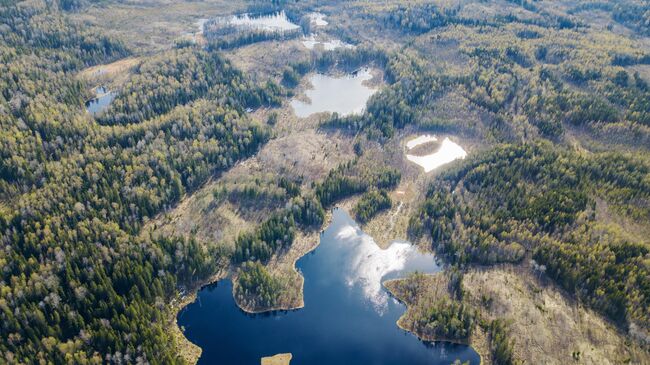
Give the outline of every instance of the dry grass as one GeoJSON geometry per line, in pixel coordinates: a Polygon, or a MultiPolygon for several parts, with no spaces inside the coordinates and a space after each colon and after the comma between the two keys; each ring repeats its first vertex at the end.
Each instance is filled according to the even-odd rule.
{"type": "Polygon", "coordinates": [[[615,364],[624,363],[628,360],[634,364],[646,364],[650,362],[650,354],[640,349],[626,343],[625,335],[592,311],[583,307],[564,293],[545,281],[539,279],[526,268],[497,267],[497,268],[472,270],[465,275],[463,283],[466,291],[465,298],[474,306],[481,309],[484,318],[489,319],[504,318],[510,322],[511,338],[515,340],[515,353],[519,359],[524,360],[526,364],[565,364],[569,363],[586,364],[615,364]],[[580,352],[579,360],[574,360],[573,353],[580,352]],[[492,300],[489,306],[484,305],[485,299],[492,300]]]}
{"type": "Polygon", "coordinates": [[[388,248],[394,240],[407,240],[408,221],[412,213],[417,207],[419,193],[414,181],[403,181],[398,187],[389,194],[393,203],[391,208],[379,214],[366,223],[362,225],[363,230],[374,239],[378,246],[384,249],[388,248]]]}
{"type": "Polygon", "coordinates": [[[109,34],[122,38],[128,46],[140,55],[148,54],[170,48],[175,40],[186,37],[188,33],[197,32],[196,21],[201,18],[207,18],[239,12],[245,9],[247,3],[219,0],[187,1],[155,0],[148,1],[110,3],[110,6],[102,5],[90,6],[73,16],[78,20],[95,24],[102,28],[109,34]]]}
{"type": "Polygon", "coordinates": [[[261,360],[261,365],[289,365],[292,358],[292,354],[290,353],[282,353],[284,354],[279,354],[272,356],[266,357],[262,357],[261,360]]]}
{"type": "Polygon", "coordinates": [[[89,67],[79,72],[78,77],[83,78],[91,82],[102,81],[118,82],[120,83],[124,81],[128,78],[130,70],[141,62],[141,59],[137,57],[129,57],[107,64],[89,67]]]}
{"type": "Polygon", "coordinates": [[[285,41],[272,41],[260,42],[234,49],[225,53],[228,59],[232,61],[235,66],[247,73],[260,82],[265,82],[268,78],[280,83],[283,71],[290,61],[297,61],[305,59],[309,59],[310,51],[300,43],[301,38],[285,41]]]}
{"type": "Polygon", "coordinates": [[[330,170],[353,155],[352,147],[344,135],[318,132],[312,129],[270,140],[257,155],[241,162],[221,176],[210,181],[197,191],[186,197],[170,211],[149,222],[143,232],[148,233],[151,229],[156,234],[189,236],[193,235],[202,242],[217,244],[227,247],[231,247],[236,236],[244,230],[251,229],[265,219],[270,212],[268,208],[251,208],[224,201],[216,201],[212,193],[222,182],[235,180],[240,181],[252,180],[269,173],[294,179],[302,178],[305,186],[309,186],[311,182],[322,178],[330,170]]]}
{"type": "MultiPolygon", "coordinates": [[[[384,287],[393,295],[408,306],[407,312],[402,315],[397,321],[397,325],[401,328],[411,332],[415,332],[412,326],[412,321],[406,320],[410,317],[412,307],[418,302],[425,300],[433,300],[441,298],[445,298],[450,299],[448,288],[448,278],[442,273],[437,273],[432,275],[424,275],[401,279],[388,280],[383,283],[384,287]],[[411,284],[408,286],[417,288],[415,298],[409,298],[407,294],[403,291],[405,282],[411,284]]],[[[436,341],[440,338],[429,337],[416,333],[422,339],[428,341],[436,341]]]]}
{"type": "MultiPolygon", "coordinates": [[[[463,282],[465,292],[463,301],[479,311],[483,320],[505,319],[509,324],[510,337],[515,343],[514,348],[517,359],[527,364],[620,364],[624,363],[645,364],[650,363],[650,353],[626,341],[626,336],[596,313],[582,306],[559,289],[535,275],[526,267],[504,267],[474,268],[465,274],[463,282]]],[[[400,300],[406,303],[409,308],[397,323],[400,328],[413,332],[409,322],[410,307],[427,298],[448,297],[446,276],[439,274],[420,276],[416,298],[408,298],[401,290],[401,284],[410,279],[391,280],[384,283],[385,287],[400,300]]],[[[488,335],[477,325],[468,343],[481,355],[482,363],[491,364],[488,335]]],[[[435,341],[441,339],[424,337],[425,340],[435,341]]]]}

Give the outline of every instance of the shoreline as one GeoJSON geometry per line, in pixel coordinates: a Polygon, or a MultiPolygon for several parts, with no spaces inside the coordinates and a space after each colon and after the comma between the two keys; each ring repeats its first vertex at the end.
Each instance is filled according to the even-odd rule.
{"type": "MultiPolygon", "coordinates": [[[[485,364],[484,360],[486,359],[489,354],[487,343],[483,342],[485,335],[479,325],[476,326],[476,330],[466,341],[430,336],[424,335],[412,329],[407,328],[400,322],[406,315],[409,309],[409,305],[390,290],[386,284],[398,282],[406,278],[394,278],[382,282],[382,286],[387,293],[405,307],[405,311],[395,322],[398,328],[413,335],[421,341],[426,342],[444,342],[459,345],[463,345],[471,347],[479,356],[479,364],[485,364]],[[473,337],[479,337],[479,332],[481,339],[476,339],[473,337]]],[[[445,268],[441,268],[441,271],[436,273],[425,275],[432,276],[438,275],[443,272],[445,268]]]]}
{"type": "MultiPolygon", "coordinates": [[[[202,353],[202,348],[192,342],[186,337],[184,332],[178,324],[178,314],[189,305],[195,302],[200,291],[207,286],[211,285],[221,280],[234,278],[230,265],[226,270],[222,269],[205,281],[195,286],[184,296],[176,303],[171,303],[171,315],[172,313],[171,326],[172,335],[176,338],[179,351],[179,356],[183,358],[190,364],[196,364],[202,353]]],[[[332,219],[332,210],[339,207],[338,205],[327,211],[326,215],[320,230],[317,229],[307,233],[301,231],[300,236],[295,239],[294,244],[300,240],[310,242],[312,237],[318,235],[314,241],[316,244],[309,245],[305,251],[298,252],[298,255],[291,260],[292,271],[299,277],[300,283],[300,302],[296,305],[281,305],[276,307],[264,308],[260,309],[250,308],[241,304],[234,295],[235,285],[233,284],[232,298],[239,309],[248,314],[259,314],[278,311],[289,311],[304,308],[304,278],[298,270],[296,266],[297,261],[317,248],[320,244],[320,233],[322,229],[330,224],[332,219]]]]}
{"type": "MultiPolygon", "coordinates": [[[[298,276],[300,283],[300,301],[293,305],[284,303],[274,307],[262,308],[254,308],[241,304],[235,296],[235,284],[233,283],[231,295],[238,308],[244,313],[253,315],[279,311],[289,311],[298,310],[305,307],[304,296],[304,277],[298,270],[296,263],[303,257],[316,249],[320,244],[320,233],[331,223],[334,209],[350,210],[350,205],[357,197],[352,197],[342,201],[327,211],[324,221],[320,228],[307,232],[300,231],[292,246],[302,250],[297,251],[289,262],[273,262],[270,266],[274,269],[290,264],[294,274],[298,276]]],[[[178,314],[187,306],[196,301],[199,291],[206,287],[224,279],[233,279],[232,266],[225,270],[221,270],[203,283],[194,287],[174,308],[173,327],[183,338],[178,338],[179,356],[183,357],[189,364],[196,364],[202,353],[202,349],[187,338],[178,323],[178,314]]],[[[474,339],[475,336],[484,337],[477,333],[482,331],[479,327],[469,340],[465,341],[437,338],[422,335],[412,330],[405,328],[399,321],[405,316],[410,307],[394,294],[385,284],[402,280],[405,278],[388,279],[382,282],[382,288],[392,297],[396,299],[405,306],[405,311],[396,322],[397,327],[413,335],[422,342],[444,342],[473,347],[479,357],[480,363],[484,363],[486,348],[481,340],[474,339]]],[[[288,250],[282,256],[288,255],[292,251],[288,250]]]]}

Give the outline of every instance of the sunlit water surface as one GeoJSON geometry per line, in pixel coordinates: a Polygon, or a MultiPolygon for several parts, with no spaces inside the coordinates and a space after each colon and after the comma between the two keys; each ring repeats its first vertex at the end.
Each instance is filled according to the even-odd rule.
{"type": "Polygon", "coordinates": [[[480,359],[471,347],[446,343],[427,343],[419,341],[415,336],[399,329],[395,323],[406,307],[389,296],[381,284],[382,280],[404,276],[416,270],[431,273],[441,270],[432,254],[419,252],[407,242],[395,242],[386,250],[381,250],[368,235],[362,232],[354,221],[342,209],[333,211],[333,220],[321,236],[321,242],[318,248],[298,261],[297,266],[305,278],[304,289],[305,307],[299,310],[259,315],[247,315],[234,304],[231,282],[225,280],[200,290],[196,301],[184,309],[178,316],[178,324],[185,327],[185,335],[204,350],[199,364],[259,364],[260,357],[289,352],[293,354],[292,364],[369,364],[384,365],[413,364],[448,365],[456,359],[478,364],[480,359]]]}
{"type": "Polygon", "coordinates": [[[364,82],[373,78],[369,69],[364,68],[358,71],[354,74],[338,77],[321,74],[317,74],[311,75],[310,81],[312,88],[305,91],[305,93],[310,102],[306,102],[298,99],[291,100],[291,105],[295,113],[299,117],[304,118],[316,113],[325,112],[335,112],[342,116],[362,113],[365,108],[367,100],[377,91],[365,85],[364,82]]]}
{"type": "Polygon", "coordinates": [[[115,97],[115,93],[107,90],[103,87],[98,87],[96,90],[96,97],[90,101],[86,102],[86,111],[94,115],[97,115],[108,107],[115,97]]]}

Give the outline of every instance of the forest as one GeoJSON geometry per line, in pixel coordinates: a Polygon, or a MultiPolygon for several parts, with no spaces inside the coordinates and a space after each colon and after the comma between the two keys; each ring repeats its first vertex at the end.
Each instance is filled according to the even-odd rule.
{"type": "MultiPolygon", "coordinates": [[[[416,273],[396,286],[409,309],[401,323],[421,336],[470,343],[477,333],[485,334],[491,359],[495,364],[517,364],[516,348],[522,344],[508,332],[512,322],[501,318],[489,320],[466,301],[462,275],[475,267],[513,267],[531,269],[539,281],[555,286],[614,325],[616,330],[647,348],[650,323],[650,247],[645,235],[650,217],[650,86],[650,51],[644,46],[650,29],[650,8],[643,1],[567,1],[554,7],[540,1],[466,2],[363,3],[333,1],[322,6],[330,24],[326,29],[315,26],[307,16],[319,6],[313,2],[255,1],[207,11],[269,13],[281,10],[300,28],[290,32],[239,31],[209,19],[198,43],[188,28],[206,8],[197,1],[187,2],[185,10],[131,30],[125,19],[156,11],[157,2],[138,3],[109,0],[0,1],[0,363],[163,364],[185,363],[168,326],[177,314],[170,304],[223,271],[230,273],[237,302],[248,309],[268,309],[283,304],[296,286],[273,265],[293,248],[297,237],[320,232],[331,208],[351,201],[352,213],[362,226],[402,207],[395,190],[412,186],[415,201],[408,202],[408,239],[436,253],[446,264],[444,281],[416,273]],[[305,76],[311,73],[347,74],[362,67],[373,67],[372,87],[376,89],[362,113],[344,116],[334,113],[297,121],[287,116],[288,99],[302,96],[305,76]],[[179,205],[206,187],[211,201],[198,215],[230,204],[237,219],[256,209],[261,221],[248,221],[228,242],[206,242],[192,234],[157,234],[158,224],[170,224],[179,205]],[[258,151],[295,132],[312,137],[315,151],[309,166],[323,167],[313,176],[276,171],[222,178],[235,167],[258,156],[258,151]],[[456,136],[470,155],[427,176],[402,159],[406,138],[421,133],[456,136]],[[80,75],[86,70],[129,58],[138,60],[114,86],[115,99],[97,116],[85,111],[97,85],[80,75]],[[354,48],[304,50],[302,37],[319,32],[351,44],[354,48]],[[93,18],[89,9],[100,9],[106,19],[93,18]]],[[[260,171],[274,161],[259,159],[260,171]]]]}
{"type": "Polygon", "coordinates": [[[72,76],[80,68],[126,56],[130,52],[120,41],[95,35],[101,32],[76,25],[51,3],[34,1],[0,6],[3,19],[11,19],[11,31],[2,32],[1,59],[2,160],[0,164],[1,226],[4,245],[0,258],[3,269],[0,300],[3,339],[0,348],[4,361],[74,363],[131,362],[170,363],[180,362],[166,330],[165,302],[177,293],[177,284],[199,281],[213,272],[218,255],[212,256],[194,241],[174,238],[150,239],[139,234],[144,221],[176,203],[185,192],[192,191],[211,175],[254,153],[268,138],[266,128],[251,121],[242,111],[251,105],[275,102],[278,90],[269,84],[257,89],[224,59],[196,48],[173,49],[143,62],[109,111],[95,121],[84,111],[85,84],[72,76]]]}
{"type": "MultiPolygon", "coordinates": [[[[465,342],[469,339],[476,324],[477,314],[466,304],[462,302],[462,294],[458,292],[459,296],[449,297],[446,290],[438,290],[437,277],[431,278],[417,272],[410,275],[406,280],[398,282],[395,291],[399,293],[401,299],[409,304],[409,311],[400,321],[408,322],[407,328],[412,328],[420,336],[427,338],[444,339],[465,342]]],[[[447,281],[448,286],[453,286],[451,278],[446,277],[441,281],[447,281]]]]}
{"type": "Polygon", "coordinates": [[[435,249],[460,266],[471,263],[492,264],[504,262],[521,262],[526,255],[531,255],[557,283],[620,325],[626,327],[634,323],[645,327],[650,319],[645,309],[650,304],[649,273],[645,261],[649,251],[643,243],[631,240],[623,232],[595,220],[596,201],[605,201],[614,212],[645,223],[650,217],[647,203],[650,191],[647,178],[650,166],[646,160],[623,154],[609,152],[586,156],[552,146],[548,141],[525,145],[504,145],[445,173],[442,178],[431,186],[426,201],[410,222],[410,233],[415,236],[424,234],[430,237],[435,249]],[[450,193],[457,187],[468,193],[461,195],[450,193]],[[597,259],[598,265],[589,264],[597,259]]]}
{"type": "Polygon", "coordinates": [[[399,172],[394,169],[386,168],[370,171],[358,165],[356,159],[342,164],[333,170],[321,181],[313,184],[313,191],[292,199],[286,208],[278,210],[252,231],[247,231],[238,236],[235,243],[236,247],[232,262],[239,263],[246,261],[267,261],[274,254],[289,247],[294,240],[296,229],[308,230],[321,227],[325,214],[325,209],[329,208],[336,202],[351,196],[365,191],[395,187],[401,176],[399,172]]]}
{"type": "Polygon", "coordinates": [[[358,222],[364,223],[370,220],[375,215],[384,210],[391,208],[392,202],[386,190],[382,189],[383,190],[370,190],[363,194],[353,209],[358,222]]]}

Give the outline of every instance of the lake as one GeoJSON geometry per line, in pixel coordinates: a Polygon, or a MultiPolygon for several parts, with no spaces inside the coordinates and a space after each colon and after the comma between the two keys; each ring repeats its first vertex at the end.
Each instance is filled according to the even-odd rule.
{"type": "Polygon", "coordinates": [[[86,103],[86,108],[89,113],[95,115],[101,112],[108,107],[115,97],[115,93],[107,90],[103,87],[98,87],[96,90],[96,97],[87,102],[86,103]]]}
{"type": "Polygon", "coordinates": [[[363,83],[372,79],[372,75],[369,69],[365,68],[353,74],[337,77],[321,74],[314,74],[310,76],[310,81],[312,88],[305,91],[307,97],[309,102],[297,99],[292,100],[291,105],[295,113],[298,117],[304,118],[316,113],[327,112],[337,112],[340,116],[344,116],[352,114],[361,114],[365,108],[367,101],[377,90],[367,86],[363,83]]]}
{"type": "Polygon", "coordinates": [[[395,321],[405,312],[405,306],[390,297],[381,284],[382,280],[404,276],[416,270],[431,273],[442,270],[432,254],[420,252],[408,242],[396,241],[387,250],[381,250],[368,235],[364,234],[345,211],[335,208],[331,225],[323,232],[318,248],[298,261],[296,265],[305,277],[304,288],[305,307],[298,310],[254,315],[246,314],[237,307],[232,296],[232,283],[227,279],[201,289],[196,300],[178,314],[178,325],[184,326],[186,338],[204,349],[199,364],[259,364],[261,357],[288,352],[293,354],[292,364],[374,364],[381,365],[414,364],[448,365],[456,359],[479,364],[479,355],[469,346],[441,342],[431,343],[421,341],[415,336],[398,328],[395,321]]]}

